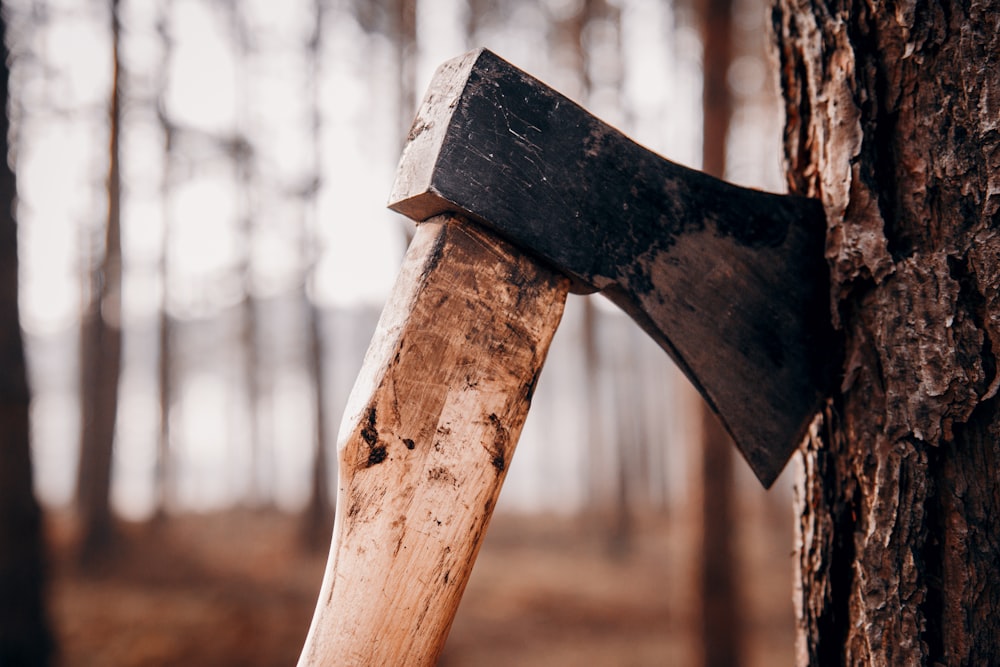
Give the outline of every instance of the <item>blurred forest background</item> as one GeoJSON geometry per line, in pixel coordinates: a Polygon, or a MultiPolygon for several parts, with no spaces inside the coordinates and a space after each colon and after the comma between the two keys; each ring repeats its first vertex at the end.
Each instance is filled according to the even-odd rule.
{"type": "MultiPolygon", "coordinates": [[[[336,488],[336,431],[344,404],[411,231],[409,222],[383,209],[402,143],[435,66],[473,47],[486,46],[670,159],[746,185],[781,191],[781,116],[768,54],[765,0],[3,0],[9,72],[10,161],[16,173],[21,322],[32,394],[30,413],[35,491],[45,510],[50,569],[49,612],[63,665],[291,664],[299,652],[319,586],[336,488]]],[[[792,662],[791,475],[786,472],[769,493],[762,490],[668,357],[622,314],[598,297],[570,297],[488,537],[442,662],[449,664],[770,664],[792,662]]]]}

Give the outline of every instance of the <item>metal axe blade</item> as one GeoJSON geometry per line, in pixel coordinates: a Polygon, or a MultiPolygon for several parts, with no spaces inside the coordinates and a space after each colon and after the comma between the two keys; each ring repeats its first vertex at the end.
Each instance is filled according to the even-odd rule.
{"type": "Polygon", "coordinates": [[[639,145],[549,87],[483,48],[441,65],[430,87],[403,150],[389,207],[418,221],[449,210],[467,216],[570,278],[576,292],[600,291],[623,309],[668,352],[716,412],[760,481],[769,487],[802,439],[839,366],[839,346],[830,323],[824,210],[817,200],[744,189],[673,163],[639,145]]]}
{"type": "Polygon", "coordinates": [[[644,149],[554,91],[484,49],[447,63],[439,70],[414,124],[393,188],[391,207],[419,220],[440,216],[419,225],[351,396],[338,443],[340,467],[336,522],[328,567],[300,665],[355,664],[434,664],[445,640],[498,495],[568,290],[601,291],[631,315],[682,367],[722,419],[763,484],[770,485],[801,438],[832,377],[839,348],[829,325],[826,267],[823,258],[824,216],[819,202],[741,189],[672,163],[644,149]]]}

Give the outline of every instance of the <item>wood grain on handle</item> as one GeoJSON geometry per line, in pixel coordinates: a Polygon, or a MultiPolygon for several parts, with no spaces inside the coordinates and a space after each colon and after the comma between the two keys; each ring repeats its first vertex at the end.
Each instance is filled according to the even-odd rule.
{"type": "Polygon", "coordinates": [[[841,344],[830,319],[825,209],[819,200],[742,188],[674,163],[641,146],[550,87],[484,48],[441,65],[417,114],[402,155],[390,197],[390,208],[418,220],[447,211],[471,218],[572,279],[573,292],[601,292],[633,318],[672,358],[711,406],[764,486],[770,487],[804,437],[819,408],[839,380],[841,344]]]}
{"type": "Polygon", "coordinates": [[[458,219],[441,216],[419,226],[348,403],[338,443],[340,465],[336,520],[330,557],[311,628],[299,663],[300,667],[324,665],[433,665],[442,649],[491,516],[553,334],[561,317],[569,282],[503,242],[458,219]]]}

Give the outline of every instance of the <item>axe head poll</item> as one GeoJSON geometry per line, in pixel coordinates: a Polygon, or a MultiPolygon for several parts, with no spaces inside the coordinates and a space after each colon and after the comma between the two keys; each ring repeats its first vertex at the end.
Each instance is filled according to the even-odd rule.
{"type": "Polygon", "coordinates": [[[721,420],[761,483],[769,488],[803,438],[839,367],[840,345],[830,323],[828,269],[824,257],[826,220],[819,200],[745,189],[671,162],[636,143],[562,95],[487,50],[479,49],[441,65],[419,109],[403,151],[388,206],[419,222],[444,213],[456,214],[569,278],[572,292],[600,292],[630,315],[677,363],[721,420]]]}

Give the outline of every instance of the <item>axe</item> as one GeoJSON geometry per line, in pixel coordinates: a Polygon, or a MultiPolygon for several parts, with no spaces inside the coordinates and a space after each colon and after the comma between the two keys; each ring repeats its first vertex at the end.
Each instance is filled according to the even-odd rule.
{"type": "Polygon", "coordinates": [[[672,163],[638,145],[557,92],[483,48],[443,64],[436,73],[407,138],[388,205],[419,223],[351,394],[338,438],[339,486],[331,554],[300,665],[432,665],[440,653],[486,529],[568,293],[601,292],[631,316],[671,356],[718,415],[760,481],[769,487],[801,440],[836,374],[838,345],[829,318],[828,271],[824,258],[825,214],[819,201],[741,188],[672,163]]]}

